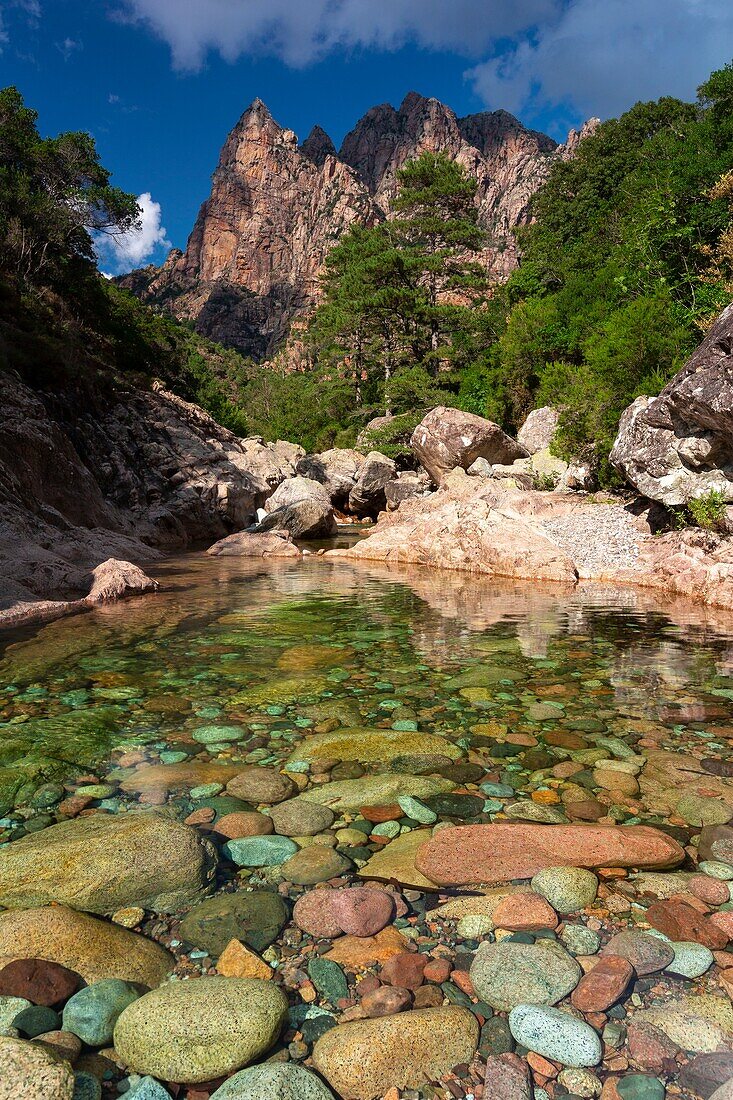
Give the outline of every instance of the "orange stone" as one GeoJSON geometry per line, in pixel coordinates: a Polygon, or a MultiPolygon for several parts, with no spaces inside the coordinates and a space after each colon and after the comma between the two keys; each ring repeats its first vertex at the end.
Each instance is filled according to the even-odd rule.
{"type": "Polygon", "coordinates": [[[359,937],[347,935],[335,940],[332,949],[323,957],[355,969],[364,969],[376,963],[382,963],[395,955],[408,950],[409,944],[406,938],[393,926],[389,926],[373,937],[359,937]]]}
{"type": "Polygon", "coordinates": [[[360,809],[361,816],[366,820],[372,823],[380,823],[392,820],[397,820],[404,816],[404,812],[398,804],[386,804],[379,806],[372,805],[366,806],[362,806],[360,809]]]}
{"type": "Polygon", "coordinates": [[[551,790],[537,790],[532,792],[531,799],[534,803],[545,805],[551,805],[560,803],[561,799],[557,791],[551,790]]]}
{"type": "Polygon", "coordinates": [[[253,978],[268,980],[273,979],[273,971],[264,960],[235,938],[229,942],[220,956],[216,968],[218,973],[224,977],[253,978]]]}
{"type": "Polygon", "coordinates": [[[559,922],[557,914],[545,899],[533,892],[509,895],[500,901],[493,913],[492,920],[497,927],[517,931],[531,931],[556,928],[559,922]]]}

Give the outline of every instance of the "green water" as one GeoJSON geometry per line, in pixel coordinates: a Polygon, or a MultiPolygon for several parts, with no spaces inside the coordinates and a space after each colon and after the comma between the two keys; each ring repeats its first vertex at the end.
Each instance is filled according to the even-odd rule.
{"type": "MultiPolygon", "coordinates": [[[[356,726],[439,735],[452,745],[454,759],[477,749],[496,765],[495,779],[526,795],[547,785],[546,766],[563,758],[557,747],[568,734],[589,747],[600,745],[619,758],[637,751],[638,740],[653,737],[656,747],[726,761],[733,713],[733,618],[705,618],[701,610],[680,605],[663,606],[642,592],[587,587],[576,589],[500,583],[466,575],[349,564],[316,558],[271,565],[191,555],[158,568],[164,591],[0,639],[0,828],[13,827],[42,785],[70,783],[83,775],[112,776],[118,751],[140,749],[151,763],[187,759],[280,764],[317,731],[356,726]],[[507,734],[524,739],[520,748],[506,741],[507,734]],[[546,742],[557,748],[545,762],[546,742]]],[[[657,820],[652,809],[620,805],[609,808],[617,820],[657,820]]],[[[115,790],[100,804],[114,811],[130,796],[115,790]]],[[[361,765],[368,770],[411,766],[385,758],[361,765]]],[[[482,819],[488,821],[499,806],[488,801],[482,819]]]]}

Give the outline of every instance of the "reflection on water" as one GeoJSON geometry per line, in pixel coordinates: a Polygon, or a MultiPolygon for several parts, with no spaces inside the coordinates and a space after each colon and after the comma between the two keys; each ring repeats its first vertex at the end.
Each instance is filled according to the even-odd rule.
{"type": "Polygon", "coordinates": [[[639,590],[586,586],[575,589],[495,581],[474,576],[313,558],[268,564],[192,555],[158,567],[164,592],[0,638],[0,811],[25,798],[34,784],[104,767],[114,748],[140,746],[155,757],[173,744],[191,754],[227,758],[238,750],[230,745],[198,746],[191,734],[203,724],[238,721],[258,745],[246,758],[280,762],[314,725],[314,705],[333,708],[345,700],[364,725],[394,725],[439,733],[468,748],[475,725],[495,721],[515,731],[580,730],[625,737],[631,729],[655,735],[660,746],[674,749],[681,739],[704,737],[722,752],[708,726],[719,730],[730,722],[733,705],[733,619],[681,605],[664,606],[639,590]],[[246,690],[268,684],[268,701],[247,701],[246,690]],[[293,691],[292,680],[308,677],[307,692],[293,691]]]}

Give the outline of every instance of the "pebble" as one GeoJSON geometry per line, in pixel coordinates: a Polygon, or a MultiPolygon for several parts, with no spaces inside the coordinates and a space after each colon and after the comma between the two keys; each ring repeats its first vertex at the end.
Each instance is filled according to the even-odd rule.
{"type": "Polygon", "coordinates": [[[288,860],[299,851],[298,845],[288,837],[264,835],[265,836],[252,836],[230,840],[223,847],[224,854],[233,862],[239,866],[252,868],[280,866],[288,860]]]}
{"type": "Polygon", "coordinates": [[[389,924],[395,912],[394,898],[387,891],[368,887],[354,887],[333,892],[331,899],[331,913],[340,930],[344,933],[361,937],[374,936],[389,924]]]}
{"type": "Polygon", "coordinates": [[[418,799],[404,794],[397,799],[398,804],[406,817],[410,818],[420,823],[429,825],[434,823],[438,820],[438,815],[422,802],[418,799]]]}
{"type": "Polygon", "coordinates": [[[276,833],[290,837],[301,836],[313,836],[329,828],[335,819],[335,815],[329,807],[295,798],[286,800],[272,807],[269,814],[276,833]]]}
{"type": "Polygon", "coordinates": [[[254,890],[222,894],[206,900],[193,908],[184,918],[179,929],[182,938],[196,947],[205,949],[217,958],[233,938],[239,940],[256,951],[262,951],[274,941],[283,929],[288,918],[288,911],[281,897],[269,890],[254,890]]]}
{"type": "Polygon", "coordinates": [[[0,1079],[3,1095],[13,1100],[72,1100],[74,1085],[74,1073],[67,1061],[59,1061],[53,1053],[37,1043],[0,1035],[0,1079]]]}
{"type": "Polygon", "coordinates": [[[536,894],[527,893],[510,895],[500,901],[495,910],[493,916],[494,923],[498,927],[516,931],[533,931],[543,929],[554,929],[558,923],[558,917],[552,906],[542,897],[536,894]]]}
{"type": "Polygon", "coordinates": [[[12,997],[23,998],[35,1005],[53,1006],[66,1001],[81,985],[81,977],[73,971],[56,963],[41,959],[28,958],[11,961],[0,970],[0,997],[12,997]]]}
{"type": "Polygon", "coordinates": [[[602,1057],[601,1039],[590,1025],[558,1009],[530,1004],[519,1004],[509,1012],[509,1025],[513,1038],[524,1047],[565,1066],[584,1068],[598,1065],[602,1057]]]}
{"type": "Polygon", "coordinates": [[[663,969],[670,973],[691,979],[697,978],[708,971],[715,961],[712,951],[703,945],[695,942],[672,942],[671,946],[674,953],[674,959],[663,969]]]}
{"type": "Polygon", "coordinates": [[[674,957],[674,951],[671,944],[655,936],[632,930],[626,930],[614,935],[601,950],[601,955],[620,956],[630,962],[639,976],[646,976],[662,970],[671,963],[674,957]]]}
{"type": "Polygon", "coordinates": [[[416,1089],[440,1078],[456,1065],[470,1063],[477,1048],[479,1029],[475,1016],[464,1007],[448,1006],[403,1012],[390,1016],[349,1022],[330,1029],[316,1042],[313,1052],[313,1065],[338,1094],[357,1100],[372,1100],[392,1089],[416,1089]]]}
{"type": "Polygon", "coordinates": [[[665,1100],[665,1087],[657,1078],[642,1074],[628,1074],[616,1082],[616,1089],[621,1100],[665,1100]]]}
{"type": "Polygon", "coordinates": [[[250,1067],[235,1074],[211,1094],[210,1100],[334,1100],[333,1094],[316,1075],[304,1067],[290,1063],[283,1063],[250,1067]]]}
{"type": "Polygon", "coordinates": [[[566,924],[562,930],[559,937],[564,947],[573,955],[593,955],[597,953],[601,944],[601,938],[599,933],[583,925],[566,924]]]}
{"type": "Polygon", "coordinates": [[[101,1047],[111,1042],[115,1024],[122,1011],[139,998],[139,992],[132,984],[118,979],[107,979],[91,984],[73,995],[67,1002],[63,1011],[63,1030],[76,1034],[86,1045],[93,1047],[101,1047]]]}
{"type": "Polygon", "coordinates": [[[273,821],[270,816],[254,811],[235,811],[223,815],[216,820],[215,831],[217,835],[232,840],[249,837],[273,834],[274,828],[273,821]]]}
{"type": "Polygon", "coordinates": [[[604,1012],[620,999],[635,976],[634,968],[627,960],[619,956],[610,955],[600,959],[592,969],[582,977],[571,997],[572,1005],[584,1013],[604,1012]]]}
{"type": "Polygon", "coordinates": [[[338,876],[351,869],[352,865],[349,859],[334,849],[320,844],[314,844],[298,851],[281,865],[281,872],[286,880],[301,885],[313,885],[338,876]]]}
{"type": "Polygon", "coordinates": [[[262,766],[249,766],[240,770],[238,774],[226,784],[227,793],[239,799],[257,804],[275,804],[290,798],[297,792],[292,780],[275,769],[262,766]]]}

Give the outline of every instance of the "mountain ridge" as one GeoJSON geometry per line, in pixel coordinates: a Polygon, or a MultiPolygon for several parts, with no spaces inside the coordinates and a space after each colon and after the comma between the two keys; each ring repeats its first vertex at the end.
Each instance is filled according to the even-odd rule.
{"type": "Polygon", "coordinates": [[[319,277],[328,250],[353,223],[370,225],[386,218],[397,188],[398,173],[405,163],[425,150],[447,153],[476,178],[479,219],[488,240],[479,257],[496,283],[505,279],[517,265],[517,252],[512,230],[529,219],[529,203],[556,159],[571,155],[580,137],[573,131],[564,145],[524,125],[504,110],[460,116],[436,98],[409,92],[398,108],[383,103],[370,108],[346,135],[338,151],[327,132],[316,125],[300,145],[294,131],[280,125],[262,100],[255,98],[226,137],[213,177],[211,191],[200,210],[184,251],[173,250],[160,268],[149,267],[118,278],[118,282],[144,300],[191,324],[202,334],[261,360],[271,357],[286,340],[293,324],[306,318],[318,299],[319,277]]]}

